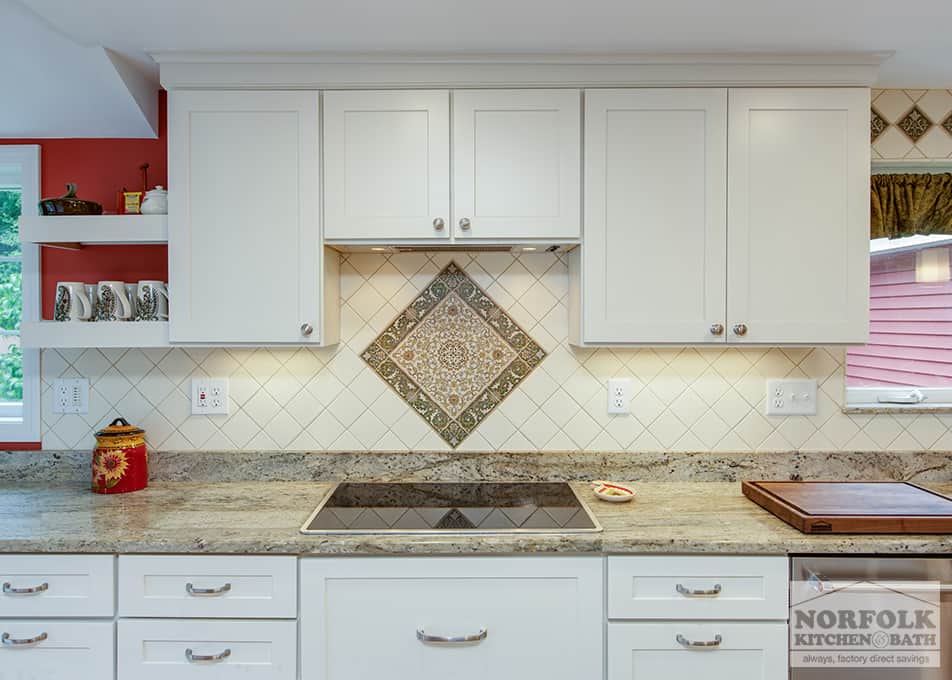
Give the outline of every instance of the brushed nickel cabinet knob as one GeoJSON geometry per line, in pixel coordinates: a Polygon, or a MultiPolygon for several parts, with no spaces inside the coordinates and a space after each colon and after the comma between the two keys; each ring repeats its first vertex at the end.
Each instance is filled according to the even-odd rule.
{"type": "Polygon", "coordinates": [[[470,219],[464,217],[459,220],[459,225],[462,230],[466,231],[470,230],[471,226],[470,219]]]}
{"type": "Polygon", "coordinates": [[[743,336],[747,334],[748,328],[746,324],[741,323],[733,325],[732,330],[733,333],[738,336],[743,336]]]}
{"type": "Polygon", "coordinates": [[[723,334],[724,330],[724,325],[719,323],[715,323],[710,326],[710,333],[715,336],[719,336],[723,334]]]}
{"type": "Polygon", "coordinates": [[[442,231],[445,227],[445,222],[443,218],[438,217],[433,220],[433,225],[434,229],[438,231],[442,231]]]}
{"type": "Polygon", "coordinates": [[[307,323],[303,323],[300,328],[301,334],[305,336],[310,336],[313,332],[313,326],[307,323]]]}

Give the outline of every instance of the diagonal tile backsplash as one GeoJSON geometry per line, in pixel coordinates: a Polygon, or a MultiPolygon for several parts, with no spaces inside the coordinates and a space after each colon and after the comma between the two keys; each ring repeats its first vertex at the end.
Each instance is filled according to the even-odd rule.
{"type": "Polygon", "coordinates": [[[119,414],[145,428],[152,449],[339,450],[450,450],[450,446],[361,359],[361,354],[453,259],[548,355],[467,437],[457,450],[721,451],[952,450],[952,415],[848,415],[841,412],[844,350],[821,348],[712,348],[576,349],[567,344],[568,271],[565,257],[551,254],[453,253],[349,254],[342,261],[342,343],[335,349],[276,349],[48,350],[43,355],[45,449],[90,449],[94,431],[119,414]],[[819,414],[809,417],[764,417],[765,378],[785,376],[817,378],[819,414]],[[190,416],[188,395],[191,376],[230,377],[232,412],[227,416],[190,416]],[[90,412],[82,415],[52,415],[50,381],[59,376],[90,378],[90,412]],[[607,416],[605,379],[612,376],[631,376],[634,390],[631,416],[607,416]]]}

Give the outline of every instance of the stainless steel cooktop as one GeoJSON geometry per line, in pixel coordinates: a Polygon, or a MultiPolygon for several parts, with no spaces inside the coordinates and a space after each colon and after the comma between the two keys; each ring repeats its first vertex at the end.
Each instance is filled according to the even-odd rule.
{"type": "Polygon", "coordinates": [[[305,534],[470,534],[527,533],[571,533],[600,532],[602,528],[573,488],[568,483],[526,482],[459,483],[358,483],[346,482],[334,486],[300,529],[305,534]]]}

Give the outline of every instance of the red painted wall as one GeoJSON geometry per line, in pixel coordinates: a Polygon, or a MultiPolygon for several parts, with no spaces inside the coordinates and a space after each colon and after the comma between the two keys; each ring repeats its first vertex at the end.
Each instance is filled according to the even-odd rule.
{"type": "MultiPolygon", "coordinates": [[[[62,196],[67,182],[76,182],[78,197],[102,203],[105,212],[116,212],[116,193],[124,187],[134,191],[141,188],[140,164],[149,163],[148,180],[150,187],[167,184],[166,92],[160,91],[159,96],[159,135],[157,139],[0,139],[0,144],[38,144],[41,148],[41,197],[62,196]]],[[[63,280],[76,280],[92,283],[106,279],[137,281],[141,279],[167,279],[167,248],[163,246],[95,246],[76,251],[42,248],[43,318],[52,319],[55,282],[63,280]]]]}

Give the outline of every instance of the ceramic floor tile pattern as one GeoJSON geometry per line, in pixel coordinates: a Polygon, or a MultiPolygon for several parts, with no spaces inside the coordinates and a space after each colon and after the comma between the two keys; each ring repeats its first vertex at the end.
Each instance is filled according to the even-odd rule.
{"type": "Polygon", "coordinates": [[[844,350],[837,348],[715,348],[576,349],[567,344],[567,265],[564,256],[550,254],[462,253],[349,254],[342,260],[342,344],[332,348],[229,348],[65,350],[43,352],[44,444],[47,449],[92,449],[94,431],[120,415],[145,428],[152,449],[450,451],[449,445],[360,358],[361,353],[452,259],[549,354],[470,434],[456,451],[584,450],[589,451],[865,451],[952,450],[952,415],[862,415],[842,413],[844,350]],[[819,382],[818,415],[807,417],[765,417],[764,409],[766,377],[813,377],[819,382]],[[187,395],[191,376],[230,377],[232,405],[229,416],[190,416],[187,395]],[[91,380],[89,415],[61,415],[51,413],[53,379],[85,376],[91,380]],[[605,380],[611,376],[632,377],[632,416],[607,416],[605,380]],[[530,293],[536,287],[544,288],[551,298],[530,293]]]}
{"type": "Polygon", "coordinates": [[[454,449],[545,359],[546,352],[454,262],[450,262],[360,355],[376,373],[454,449]]]}

